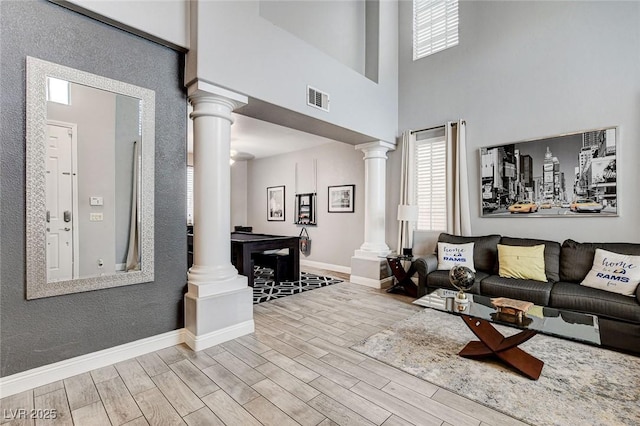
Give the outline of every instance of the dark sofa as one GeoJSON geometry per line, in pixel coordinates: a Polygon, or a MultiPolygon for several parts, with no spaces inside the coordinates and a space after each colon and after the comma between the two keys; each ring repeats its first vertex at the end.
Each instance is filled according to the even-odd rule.
{"type": "MultiPolygon", "coordinates": [[[[468,292],[491,297],[505,297],[533,302],[538,305],[565,310],[592,314],[598,317],[602,345],[613,348],[640,354],[640,286],[636,289],[635,298],[579,285],[592,267],[596,248],[627,255],[640,255],[640,244],[624,243],[581,243],[571,240],[566,240],[561,244],[554,241],[506,237],[498,235],[471,237],[456,236],[442,233],[437,241],[456,244],[474,242],[474,266],[476,270],[475,284],[468,292]],[[497,244],[516,246],[530,246],[544,244],[545,274],[548,282],[508,278],[503,278],[498,275],[498,257],[497,244]]],[[[438,288],[454,289],[449,281],[448,271],[437,271],[437,255],[433,254],[414,260],[413,265],[418,274],[418,296],[420,297],[438,288]]]]}

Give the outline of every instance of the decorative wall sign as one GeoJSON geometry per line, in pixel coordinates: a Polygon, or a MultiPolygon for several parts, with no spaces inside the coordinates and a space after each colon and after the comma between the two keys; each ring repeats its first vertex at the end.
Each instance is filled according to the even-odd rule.
{"type": "Polygon", "coordinates": [[[355,204],[355,185],[344,185],[340,186],[332,186],[328,187],[328,212],[333,213],[353,213],[355,204]]]}
{"type": "Polygon", "coordinates": [[[480,149],[481,165],[481,209],[483,217],[566,217],[589,216],[618,216],[617,171],[616,163],[618,128],[610,127],[534,140],[520,142],[480,149]]]}
{"type": "Polygon", "coordinates": [[[273,187],[267,187],[267,221],[285,221],[285,186],[277,186],[273,187]]]}
{"type": "Polygon", "coordinates": [[[296,194],[296,216],[295,223],[305,225],[316,225],[316,193],[307,193],[305,194],[296,194]]]}

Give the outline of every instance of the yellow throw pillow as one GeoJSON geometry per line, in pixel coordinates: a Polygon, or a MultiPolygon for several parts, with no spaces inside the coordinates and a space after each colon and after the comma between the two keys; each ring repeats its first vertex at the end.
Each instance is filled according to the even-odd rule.
{"type": "Polygon", "coordinates": [[[544,253],[545,245],[528,246],[511,246],[498,244],[499,272],[499,277],[509,278],[526,279],[547,282],[545,271],[544,253]]]}

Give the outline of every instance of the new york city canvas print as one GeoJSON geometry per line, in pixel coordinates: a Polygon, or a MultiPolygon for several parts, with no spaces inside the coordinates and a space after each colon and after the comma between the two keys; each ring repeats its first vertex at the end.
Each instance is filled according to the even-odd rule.
{"type": "Polygon", "coordinates": [[[617,128],[611,127],[566,135],[484,148],[480,149],[481,165],[482,217],[563,217],[592,216],[618,216],[618,206],[616,156],[617,144],[617,128]]]}

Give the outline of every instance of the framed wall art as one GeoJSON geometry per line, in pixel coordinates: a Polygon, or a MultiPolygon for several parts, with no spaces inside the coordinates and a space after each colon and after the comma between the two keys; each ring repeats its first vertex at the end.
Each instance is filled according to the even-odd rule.
{"type": "Polygon", "coordinates": [[[355,185],[343,185],[339,186],[328,186],[328,213],[353,213],[355,206],[355,185]]]}
{"type": "Polygon", "coordinates": [[[285,221],[285,186],[276,186],[272,187],[267,187],[267,221],[285,221]]]}
{"type": "Polygon", "coordinates": [[[609,127],[575,133],[484,148],[480,148],[481,168],[481,211],[483,217],[538,217],[619,216],[616,157],[617,153],[618,127],[609,127]]]}
{"type": "Polygon", "coordinates": [[[296,194],[295,198],[296,202],[295,209],[296,209],[295,216],[295,224],[304,225],[316,225],[316,193],[306,193],[304,194],[296,194]]]}

